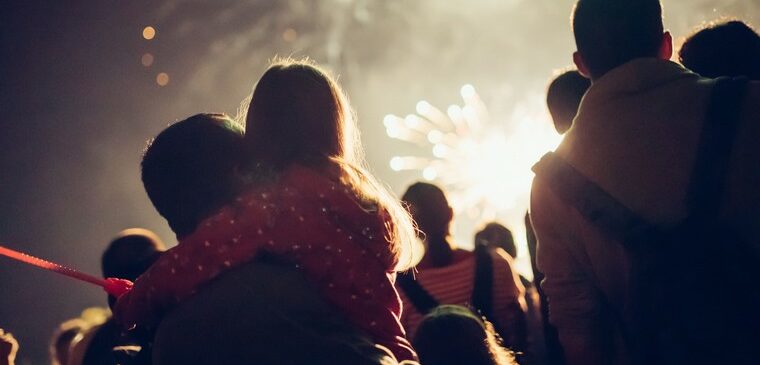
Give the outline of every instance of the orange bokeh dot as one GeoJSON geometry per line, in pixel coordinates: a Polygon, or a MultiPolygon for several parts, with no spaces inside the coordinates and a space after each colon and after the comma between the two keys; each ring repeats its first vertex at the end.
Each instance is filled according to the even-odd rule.
{"type": "Polygon", "coordinates": [[[154,27],[150,26],[147,26],[143,29],[142,34],[144,39],[148,40],[152,40],[156,35],[156,30],[154,27]]]}
{"type": "Polygon", "coordinates": [[[167,73],[161,72],[163,73],[159,73],[156,77],[156,83],[160,86],[166,86],[169,82],[169,76],[167,73]]]}
{"type": "Polygon", "coordinates": [[[141,58],[141,62],[143,66],[148,67],[152,65],[154,61],[154,56],[150,53],[145,53],[141,58]]]}

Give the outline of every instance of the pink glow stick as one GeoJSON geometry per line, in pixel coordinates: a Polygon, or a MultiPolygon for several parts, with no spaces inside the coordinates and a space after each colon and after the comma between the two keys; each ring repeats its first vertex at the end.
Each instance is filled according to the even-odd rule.
{"type": "Polygon", "coordinates": [[[72,278],[106,288],[108,284],[107,284],[106,280],[98,278],[58,264],[48,261],[20,252],[0,246],[0,255],[19,261],[72,278]]]}

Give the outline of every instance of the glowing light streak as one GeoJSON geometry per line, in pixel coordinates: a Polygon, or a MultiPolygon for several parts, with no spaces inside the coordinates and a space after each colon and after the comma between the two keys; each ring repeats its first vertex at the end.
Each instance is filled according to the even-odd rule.
{"type": "Polygon", "coordinates": [[[427,135],[428,141],[431,143],[435,144],[439,143],[443,140],[444,136],[444,135],[441,131],[437,130],[431,130],[427,135]]]}
{"type": "Polygon", "coordinates": [[[469,84],[467,84],[461,87],[460,93],[463,99],[466,101],[473,98],[477,97],[477,94],[474,87],[469,84]]]}
{"type": "Polygon", "coordinates": [[[416,115],[409,115],[404,119],[404,123],[407,128],[423,133],[427,134],[427,133],[435,128],[431,123],[424,119],[416,115]]]}
{"type": "MultiPolygon", "coordinates": [[[[417,157],[393,157],[389,163],[394,171],[417,171],[423,179],[440,185],[448,192],[450,203],[457,214],[481,223],[497,219],[512,227],[518,245],[525,247],[523,217],[527,209],[529,193],[533,177],[531,167],[545,153],[555,148],[562,139],[554,130],[545,107],[542,94],[529,95],[506,117],[501,119],[498,124],[490,122],[488,110],[472,85],[466,85],[460,90],[465,106],[455,105],[448,106],[446,115],[427,102],[421,100],[415,108],[420,117],[409,116],[402,118],[391,115],[385,117],[384,123],[395,139],[408,140],[413,135],[414,142],[430,153],[433,158],[417,157]],[[421,125],[429,122],[430,129],[426,130],[421,125]],[[416,136],[421,136],[422,143],[416,136]]],[[[521,249],[522,259],[518,260],[524,268],[529,267],[525,255],[527,250],[521,249]]]]}
{"type": "Polygon", "coordinates": [[[430,164],[430,160],[424,158],[409,156],[394,156],[390,161],[390,165],[391,169],[395,171],[414,170],[418,170],[424,168],[430,164]]]}
{"type": "Polygon", "coordinates": [[[423,176],[426,180],[431,181],[435,180],[438,176],[438,172],[437,171],[434,167],[430,166],[423,169],[423,173],[422,174],[423,176]]]}
{"type": "Polygon", "coordinates": [[[449,117],[444,113],[440,110],[429,103],[425,101],[420,101],[416,106],[416,110],[419,115],[422,116],[428,120],[438,128],[445,128],[450,124],[449,117]]]}

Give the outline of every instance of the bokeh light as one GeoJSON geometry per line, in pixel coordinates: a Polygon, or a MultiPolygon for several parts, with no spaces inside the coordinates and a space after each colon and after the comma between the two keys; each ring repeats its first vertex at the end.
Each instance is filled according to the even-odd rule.
{"type": "Polygon", "coordinates": [[[168,85],[170,79],[168,74],[164,72],[160,72],[162,73],[157,74],[156,79],[156,83],[160,86],[162,87],[168,85]]]}
{"type": "Polygon", "coordinates": [[[288,28],[283,32],[282,36],[283,40],[284,40],[289,43],[295,42],[298,36],[298,34],[296,30],[292,28],[288,28]]]}
{"type": "Polygon", "coordinates": [[[142,35],[145,40],[151,40],[155,38],[156,34],[156,29],[151,26],[147,26],[143,28],[142,35]]]}
{"type": "Polygon", "coordinates": [[[154,56],[150,53],[146,53],[142,55],[141,60],[142,65],[146,67],[150,67],[153,64],[154,60],[154,56]]]}

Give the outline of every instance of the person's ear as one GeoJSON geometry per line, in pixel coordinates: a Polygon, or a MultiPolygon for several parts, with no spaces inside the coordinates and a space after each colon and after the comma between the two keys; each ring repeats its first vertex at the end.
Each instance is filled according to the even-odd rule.
{"type": "Polygon", "coordinates": [[[587,66],[586,65],[580,52],[577,51],[573,53],[573,60],[580,74],[585,77],[591,80],[591,76],[587,66]]]}
{"type": "Polygon", "coordinates": [[[662,42],[660,46],[659,54],[659,58],[665,60],[669,60],[672,58],[674,49],[673,44],[673,39],[671,33],[668,31],[664,32],[662,42]]]}

